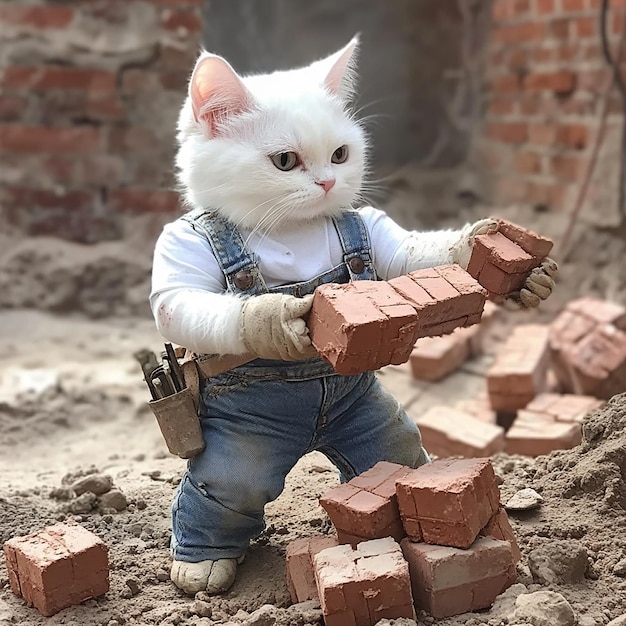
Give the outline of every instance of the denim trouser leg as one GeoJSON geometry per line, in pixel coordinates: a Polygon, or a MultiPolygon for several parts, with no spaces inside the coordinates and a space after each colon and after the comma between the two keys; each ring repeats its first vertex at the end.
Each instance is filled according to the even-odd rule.
{"type": "Polygon", "coordinates": [[[201,421],[206,443],[205,450],[189,462],[172,507],[173,521],[172,553],[175,559],[194,562],[201,560],[238,557],[244,553],[250,540],[264,529],[264,506],[282,492],[286,475],[305,453],[317,449],[326,454],[337,466],[346,480],[369,468],[380,460],[388,460],[416,467],[428,461],[418,430],[391,395],[383,390],[372,372],[357,376],[330,376],[307,379],[296,378],[249,376],[239,372],[213,378],[204,388],[201,421]]]}

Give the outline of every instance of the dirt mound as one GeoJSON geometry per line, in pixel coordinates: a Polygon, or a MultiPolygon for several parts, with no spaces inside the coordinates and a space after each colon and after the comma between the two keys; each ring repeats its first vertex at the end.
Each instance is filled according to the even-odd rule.
{"type": "Polygon", "coordinates": [[[151,260],[149,254],[139,255],[123,242],[110,242],[87,246],[49,238],[29,238],[11,248],[0,260],[0,308],[30,308],[59,312],[81,312],[92,318],[98,318],[115,315],[149,315],[148,301],[151,260]]]}

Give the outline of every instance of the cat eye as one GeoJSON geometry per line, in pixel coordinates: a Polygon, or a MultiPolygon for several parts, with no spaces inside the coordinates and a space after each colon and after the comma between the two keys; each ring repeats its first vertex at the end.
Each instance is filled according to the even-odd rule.
{"type": "Polygon", "coordinates": [[[347,145],[343,145],[336,149],[333,154],[331,158],[331,162],[334,163],[339,164],[343,163],[347,160],[348,156],[348,149],[347,145]]]}
{"type": "Polygon", "coordinates": [[[298,157],[296,153],[292,151],[289,151],[269,156],[272,162],[279,170],[284,171],[289,171],[293,169],[298,163],[298,157]]]}

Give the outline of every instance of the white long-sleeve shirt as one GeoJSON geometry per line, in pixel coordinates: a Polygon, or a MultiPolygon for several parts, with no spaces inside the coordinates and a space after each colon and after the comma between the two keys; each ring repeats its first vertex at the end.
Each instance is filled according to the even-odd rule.
{"type": "MultiPolygon", "coordinates": [[[[226,280],[204,234],[193,229],[187,221],[179,219],[166,225],[155,246],[150,303],[160,333],[168,340],[200,353],[243,354],[246,350],[240,335],[241,297],[226,292],[226,280]]],[[[338,235],[330,218],[313,222],[289,224],[267,234],[240,231],[249,248],[259,258],[259,268],[268,287],[307,281],[342,263],[343,253],[338,235]]],[[[459,240],[460,232],[452,230],[419,233],[403,229],[382,211],[371,207],[359,209],[370,238],[373,264],[379,278],[387,280],[414,270],[451,262],[450,247],[459,240]]]]}

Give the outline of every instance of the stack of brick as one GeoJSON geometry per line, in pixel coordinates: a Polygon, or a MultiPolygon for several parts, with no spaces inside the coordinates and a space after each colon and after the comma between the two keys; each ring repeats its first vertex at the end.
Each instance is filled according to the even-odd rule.
{"type": "Polygon", "coordinates": [[[472,325],[480,321],[486,297],[484,289],[462,269],[454,264],[414,272],[386,282],[357,281],[343,285],[332,284],[322,285],[316,290],[308,325],[313,344],[321,355],[329,361],[339,374],[354,374],[377,369],[389,364],[400,364],[408,361],[417,338],[451,333],[455,328],[472,325]]]}
{"type": "Polygon", "coordinates": [[[154,222],[173,217],[180,210],[171,167],[175,145],[176,120],[186,89],[186,83],[200,46],[202,0],[148,0],[141,2],[76,2],[72,0],[25,1],[0,3],[0,31],[5,52],[0,66],[0,158],[7,173],[2,190],[3,224],[30,235],[50,235],[85,243],[122,238],[127,217],[147,213],[166,213],[154,222]]]}
{"type": "Polygon", "coordinates": [[[616,394],[626,391],[626,308],[614,303],[590,298],[583,298],[569,303],[565,309],[551,325],[549,340],[553,368],[563,390],[571,393],[589,395],[600,398],[607,399],[616,394]]]}
{"type": "Polygon", "coordinates": [[[568,449],[580,444],[582,437],[582,429],[581,425],[584,418],[602,405],[602,401],[590,396],[566,395],[548,393],[538,395],[524,410],[519,411],[511,427],[506,434],[506,451],[511,454],[521,454],[529,456],[536,456],[546,454],[559,449],[568,449]]]}
{"type": "Polygon", "coordinates": [[[549,365],[548,328],[537,325],[521,325],[514,328],[512,334],[498,353],[495,361],[487,374],[487,385],[491,407],[496,411],[512,413],[523,408],[538,394],[545,390],[549,365]]]}
{"type": "Polygon", "coordinates": [[[498,220],[498,232],[476,236],[470,261],[467,270],[489,292],[491,297],[498,299],[521,289],[531,270],[539,266],[552,249],[552,241],[505,220],[498,220]]]}
{"type": "MultiPolygon", "coordinates": [[[[292,570],[299,565],[308,567],[307,581],[311,581],[313,569],[327,624],[369,626],[375,617],[410,616],[407,606],[407,579],[398,559],[398,539],[407,564],[415,608],[428,611],[437,618],[489,607],[502,591],[515,581],[515,564],[520,558],[519,549],[505,512],[500,505],[499,492],[492,466],[487,459],[434,461],[415,470],[397,465],[381,463],[348,483],[331,490],[319,500],[338,530],[338,538],[344,537],[352,545],[315,551],[312,542],[300,542],[299,553],[306,555],[299,560],[287,558],[288,578],[293,578],[292,570]],[[406,537],[369,539],[356,543],[357,533],[365,537],[379,536],[393,509],[406,537]],[[370,508],[364,517],[358,495],[375,489],[387,496],[381,499],[379,515],[370,508]],[[380,567],[363,568],[354,562],[365,555],[375,555],[380,561],[380,567]],[[356,494],[346,497],[345,486],[355,488],[356,494]],[[357,527],[345,529],[352,519],[357,527]],[[395,485],[395,498],[391,493],[391,485],[395,485]],[[374,604],[362,598],[374,598],[374,604]],[[383,566],[383,554],[388,565],[383,566]]],[[[317,592],[310,590],[291,594],[295,603],[299,598],[312,597],[317,592]]]]}
{"type": "Polygon", "coordinates": [[[74,522],[63,522],[26,536],[11,539],[4,544],[10,586],[13,592],[24,599],[29,606],[34,606],[45,616],[51,616],[65,608],[107,593],[109,588],[108,550],[105,544],[95,535],[74,522]]]}

